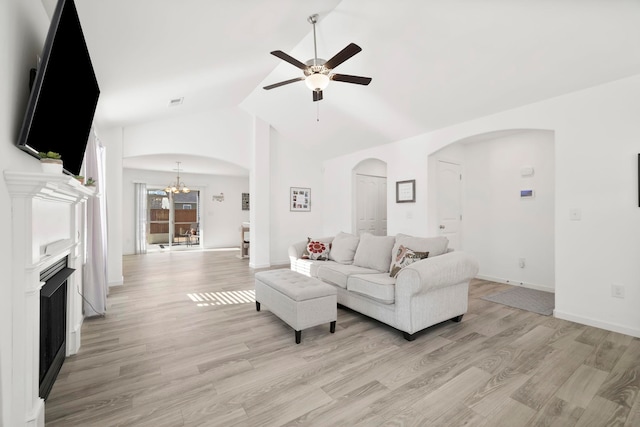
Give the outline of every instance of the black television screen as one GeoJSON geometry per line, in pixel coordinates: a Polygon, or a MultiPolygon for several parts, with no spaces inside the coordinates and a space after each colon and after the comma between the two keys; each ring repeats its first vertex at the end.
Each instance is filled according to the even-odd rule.
{"type": "Polygon", "coordinates": [[[59,0],[54,12],[27,106],[27,110],[22,125],[17,146],[38,158],[38,152],[54,151],[61,154],[64,169],[68,174],[79,175],[100,91],[80,23],[76,8],[73,0],[59,0]]]}

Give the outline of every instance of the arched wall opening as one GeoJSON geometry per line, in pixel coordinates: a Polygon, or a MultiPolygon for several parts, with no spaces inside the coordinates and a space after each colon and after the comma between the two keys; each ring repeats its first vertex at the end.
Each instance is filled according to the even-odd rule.
{"type": "Polygon", "coordinates": [[[476,135],[452,143],[430,155],[428,159],[429,178],[428,203],[429,230],[435,235],[441,234],[440,223],[441,200],[447,198],[438,174],[442,163],[459,164],[461,173],[460,200],[460,249],[475,256],[481,265],[478,278],[548,291],[555,291],[555,155],[554,132],[549,130],[514,129],[476,135]]]}
{"type": "Polygon", "coordinates": [[[387,163],[379,159],[370,158],[360,161],[352,170],[352,210],[353,214],[352,223],[352,232],[357,235],[367,232],[377,235],[387,235],[387,163]]]}

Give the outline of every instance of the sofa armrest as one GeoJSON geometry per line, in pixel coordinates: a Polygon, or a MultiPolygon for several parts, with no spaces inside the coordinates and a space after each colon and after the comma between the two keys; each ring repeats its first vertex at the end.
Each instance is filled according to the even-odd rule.
{"type": "Polygon", "coordinates": [[[479,266],[476,260],[470,255],[460,251],[454,251],[416,262],[402,269],[398,274],[396,284],[396,292],[408,293],[411,295],[422,293],[468,281],[475,277],[479,270],[479,266]]]}
{"type": "Polygon", "coordinates": [[[305,248],[307,244],[307,240],[297,242],[289,246],[288,250],[288,254],[291,262],[292,262],[301,257],[305,248]]]}
{"type": "MultiPolygon", "coordinates": [[[[308,242],[308,240],[302,240],[304,241],[297,242],[289,246],[288,250],[288,254],[290,259],[290,262],[294,262],[301,257],[308,242]]],[[[320,241],[329,244],[333,241],[334,237],[333,235],[328,237],[314,238],[313,240],[320,241]]]]}

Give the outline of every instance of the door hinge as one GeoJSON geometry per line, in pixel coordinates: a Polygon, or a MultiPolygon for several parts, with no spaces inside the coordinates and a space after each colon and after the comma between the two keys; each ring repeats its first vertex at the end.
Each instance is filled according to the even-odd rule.
{"type": "Polygon", "coordinates": [[[462,174],[459,175],[460,179],[461,181],[462,179],[462,174]]]}
{"type": "Polygon", "coordinates": [[[460,220],[462,220],[462,214],[460,214],[460,220]]]}

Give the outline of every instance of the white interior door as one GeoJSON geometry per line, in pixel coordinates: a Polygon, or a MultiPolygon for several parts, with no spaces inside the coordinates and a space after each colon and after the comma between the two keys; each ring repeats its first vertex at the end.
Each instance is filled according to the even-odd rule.
{"type": "Polygon", "coordinates": [[[460,235],[461,229],[461,195],[462,183],[461,168],[459,164],[442,161],[438,161],[437,202],[438,209],[439,229],[440,234],[449,239],[449,247],[457,250],[461,249],[461,239],[460,235]]]}
{"type": "Polygon", "coordinates": [[[386,177],[381,177],[356,174],[356,232],[358,236],[364,232],[368,232],[375,235],[387,235],[387,202],[386,177]]]}

